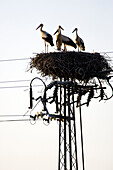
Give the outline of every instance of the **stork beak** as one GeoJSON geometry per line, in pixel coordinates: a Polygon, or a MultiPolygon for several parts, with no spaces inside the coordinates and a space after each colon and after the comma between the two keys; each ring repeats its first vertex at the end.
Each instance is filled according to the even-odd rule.
{"type": "Polygon", "coordinates": [[[61,26],[59,27],[63,30],[64,30],[61,26]]]}
{"type": "Polygon", "coordinates": [[[75,28],[72,32],[73,34],[75,32],[75,28]]]}
{"type": "Polygon", "coordinates": [[[52,35],[54,35],[58,32],[58,28],[57,31],[52,35]]]}
{"type": "Polygon", "coordinates": [[[72,33],[73,33],[78,30],[76,29],[78,28],[75,28],[72,33]]]}
{"type": "Polygon", "coordinates": [[[35,29],[37,30],[40,26],[40,25],[35,29]]]}

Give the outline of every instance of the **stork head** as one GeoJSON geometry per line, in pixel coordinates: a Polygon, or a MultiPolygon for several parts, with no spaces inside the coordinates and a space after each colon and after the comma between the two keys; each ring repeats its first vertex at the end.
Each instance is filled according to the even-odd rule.
{"type": "Polygon", "coordinates": [[[79,29],[75,28],[72,33],[74,33],[75,31],[79,31],[77,30],[79,29]]]}
{"type": "Polygon", "coordinates": [[[36,29],[36,30],[41,27],[43,27],[43,24],[40,24],[36,29]]]}
{"type": "Polygon", "coordinates": [[[54,35],[58,32],[59,32],[60,29],[65,30],[59,25],[57,30],[56,31],[53,35],[54,35]]]}
{"type": "Polygon", "coordinates": [[[58,29],[60,29],[64,30],[59,24],[58,29]]]}

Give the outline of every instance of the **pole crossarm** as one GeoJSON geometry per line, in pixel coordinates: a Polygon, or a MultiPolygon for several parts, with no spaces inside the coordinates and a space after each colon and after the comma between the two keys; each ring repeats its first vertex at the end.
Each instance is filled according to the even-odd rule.
{"type": "Polygon", "coordinates": [[[48,120],[60,120],[64,122],[64,119],[68,120],[66,121],[74,120],[74,118],[72,117],[67,116],[65,117],[60,115],[50,114],[41,112],[39,113],[38,113],[35,115],[34,116],[30,115],[30,119],[31,118],[34,120],[36,120],[40,118],[41,117],[42,118],[46,115],[48,115],[48,119],[46,120],[50,119],[48,120]]]}

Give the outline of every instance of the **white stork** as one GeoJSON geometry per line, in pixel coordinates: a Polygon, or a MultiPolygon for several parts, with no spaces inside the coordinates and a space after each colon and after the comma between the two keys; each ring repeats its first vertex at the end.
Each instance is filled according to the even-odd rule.
{"type": "MultiPolygon", "coordinates": [[[[47,42],[52,46],[54,46],[53,41],[53,39],[51,35],[45,31],[42,30],[43,26],[43,24],[40,24],[36,29],[36,31],[39,27],[40,28],[41,36],[45,43],[45,53],[46,51],[46,42],[47,42]]],[[[48,43],[47,45],[47,53],[48,51],[48,43]]]]}
{"type": "Polygon", "coordinates": [[[61,52],[62,40],[61,29],[64,30],[59,24],[57,31],[53,34],[55,35],[58,31],[58,34],[56,36],[56,40],[57,50],[60,50],[61,52]]]}
{"type": "Polygon", "coordinates": [[[58,26],[58,27],[57,31],[53,34],[55,35],[58,31],[57,37],[56,35],[56,40],[57,48],[58,50],[58,46],[60,51],[61,49],[62,42],[64,45],[64,51],[67,51],[66,46],[67,45],[74,47],[76,50],[77,47],[75,43],[68,37],[64,35],[61,34],[61,29],[64,30],[61,26],[58,26]]]}
{"type": "Polygon", "coordinates": [[[79,50],[79,46],[81,50],[85,51],[85,47],[84,42],[78,35],[77,33],[78,29],[76,28],[75,28],[72,33],[76,31],[76,36],[75,41],[78,46],[78,52],[79,50]]]}

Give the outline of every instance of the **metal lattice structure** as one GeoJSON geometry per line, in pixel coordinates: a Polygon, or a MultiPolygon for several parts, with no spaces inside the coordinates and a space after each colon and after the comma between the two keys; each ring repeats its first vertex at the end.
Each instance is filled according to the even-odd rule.
{"type": "Polygon", "coordinates": [[[104,57],[97,53],[96,54],[84,53],[69,52],[67,53],[37,54],[36,58],[32,59],[30,66],[31,70],[34,66],[37,70],[41,70],[42,76],[52,76],[53,80],[50,84],[46,85],[41,79],[37,77],[32,80],[30,84],[30,109],[34,108],[33,107],[33,100],[41,100],[43,107],[42,112],[37,114],[34,116],[30,115],[33,120],[37,120],[40,116],[45,122],[49,123],[53,118],[59,122],[59,151],[58,170],[78,170],[78,160],[77,141],[76,118],[75,108],[79,107],[80,120],[81,140],[81,150],[83,170],[85,170],[84,161],[83,137],[82,127],[82,123],[81,106],[84,105],[88,106],[92,98],[100,98],[100,100],[108,100],[113,97],[113,89],[110,83],[111,76],[109,76],[112,71],[112,69],[104,57]],[[34,99],[32,92],[32,83],[34,79],[38,79],[43,82],[44,88],[43,96],[39,96],[38,98],[34,99]],[[106,94],[105,91],[107,87],[105,85],[103,88],[103,79],[111,89],[112,94],[109,98],[106,94]],[[48,104],[55,104],[56,110],[54,114],[50,114],[48,110],[48,104]],[[52,90],[50,89],[54,88],[53,95],[48,94],[48,90],[52,90]],[[86,102],[82,103],[82,96],[86,96],[86,102]],[[44,116],[48,116],[45,118],[44,116]],[[75,106],[76,103],[76,107],[75,106]]]}
{"type": "Polygon", "coordinates": [[[67,80],[54,81],[47,86],[46,85],[40,78],[36,77],[31,81],[30,86],[30,107],[32,110],[33,104],[33,100],[39,101],[38,100],[40,99],[43,105],[43,107],[42,112],[34,116],[30,116],[35,120],[40,117],[43,118],[44,121],[48,123],[53,119],[59,121],[59,153],[58,170],[78,170],[78,156],[77,149],[76,124],[75,103],[76,103],[79,108],[80,116],[80,120],[81,136],[82,158],[83,170],[85,169],[84,166],[84,158],[83,139],[82,126],[81,105],[81,96],[87,93],[92,93],[92,89],[98,91],[96,90],[101,90],[105,87],[101,88],[96,86],[97,85],[91,86],[87,86],[79,85],[71,80],[65,81],[67,80]],[[42,81],[44,85],[44,92],[43,96],[40,96],[37,98],[35,100],[32,94],[32,83],[34,79],[38,79],[42,81]],[[56,106],[56,110],[54,114],[50,114],[48,110],[48,103],[53,104],[54,102],[56,106]],[[49,89],[50,90],[51,89],[54,88],[53,95],[51,96],[47,94],[49,89]],[[46,118],[43,116],[47,116],[46,118]]]}
{"type": "Polygon", "coordinates": [[[58,97],[59,97],[58,101],[60,108],[60,115],[65,117],[64,118],[62,122],[62,120],[59,121],[59,157],[58,170],[71,170],[78,169],[77,151],[77,147],[76,132],[75,116],[74,103],[74,95],[71,95],[70,97],[70,90],[73,90],[71,86],[69,85],[64,85],[62,88],[60,85],[60,93],[58,97]]]}

